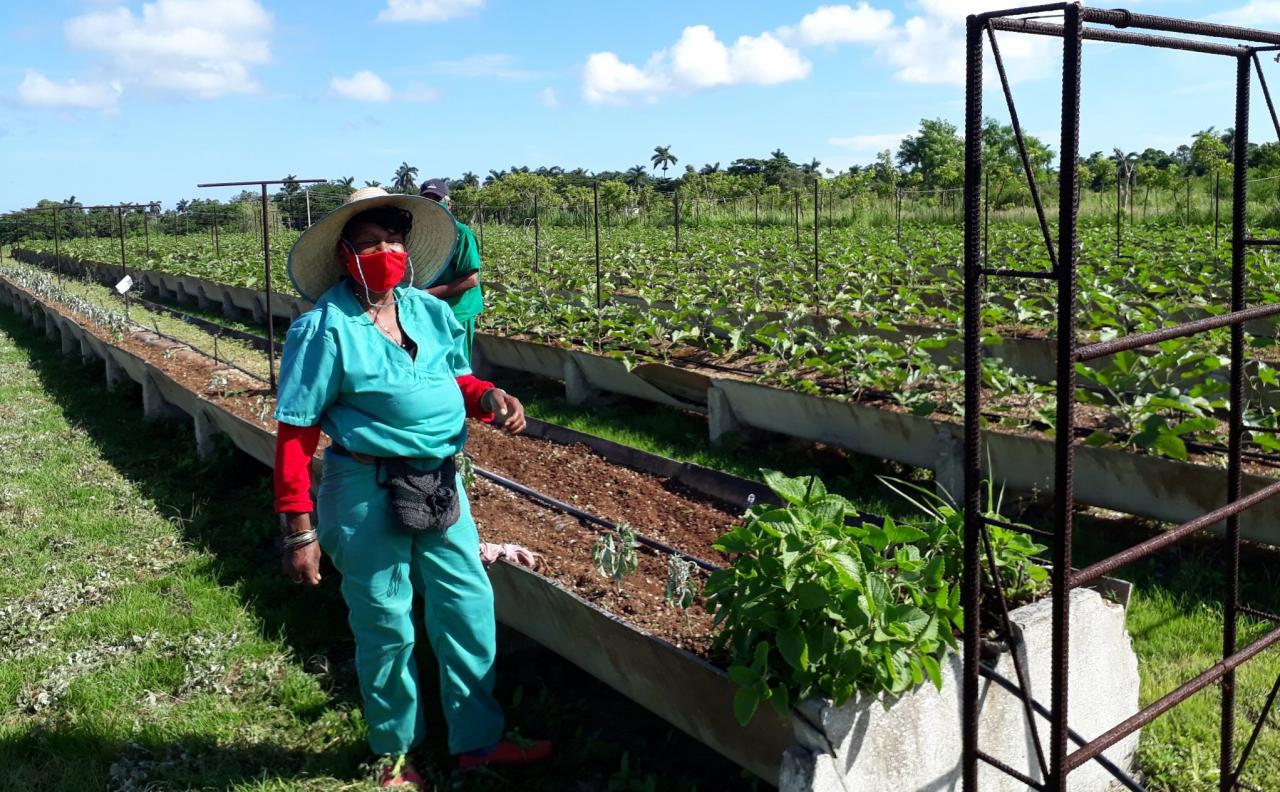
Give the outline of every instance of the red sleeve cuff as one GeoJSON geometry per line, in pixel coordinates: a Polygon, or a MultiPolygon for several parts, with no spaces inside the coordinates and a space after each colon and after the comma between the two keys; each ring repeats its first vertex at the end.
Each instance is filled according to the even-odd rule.
{"type": "Polygon", "coordinates": [[[479,379],[473,375],[467,375],[456,377],[456,381],[462,393],[467,416],[480,419],[485,422],[491,422],[494,416],[492,412],[485,411],[481,405],[481,397],[496,386],[493,383],[479,379]]]}
{"type": "Polygon", "coordinates": [[[311,495],[311,460],[317,449],[321,431],[319,426],[301,427],[278,423],[274,473],[275,511],[300,513],[314,511],[314,505],[311,495]]]}

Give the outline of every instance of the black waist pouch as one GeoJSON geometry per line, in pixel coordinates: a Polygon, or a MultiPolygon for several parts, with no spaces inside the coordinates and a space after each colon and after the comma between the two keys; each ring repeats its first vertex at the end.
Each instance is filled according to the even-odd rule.
{"type": "Polygon", "coordinates": [[[378,459],[377,483],[389,491],[392,519],[400,529],[409,533],[444,532],[460,519],[460,502],[456,479],[456,468],[453,457],[449,457],[435,470],[423,473],[409,459],[378,459]]]}

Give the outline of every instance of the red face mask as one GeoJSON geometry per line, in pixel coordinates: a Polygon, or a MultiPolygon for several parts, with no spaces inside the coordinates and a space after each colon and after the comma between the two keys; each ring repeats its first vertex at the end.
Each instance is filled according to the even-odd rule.
{"type": "Polygon", "coordinates": [[[405,274],[408,257],[407,251],[383,250],[357,256],[351,248],[344,244],[342,249],[347,269],[352,278],[372,292],[386,292],[401,282],[405,274]]]}

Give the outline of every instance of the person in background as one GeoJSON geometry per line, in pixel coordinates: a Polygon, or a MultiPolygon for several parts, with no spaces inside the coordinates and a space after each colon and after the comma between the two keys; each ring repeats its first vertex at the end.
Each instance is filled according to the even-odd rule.
{"type": "MultiPolygon", "coordinates": [[[[448,303],[456,319],[466,332],[465,351],[467,361],[471,362],[477,316],[483,311],[483,297],[479,274],[481,263],[479,248],[474,234],[470,228],[454,217],[458,233],[458,240],[448,265],[445,269],[426,289],[428,293],[448,303]]],[[[435,201],[451,211],[452,202],[449,196],[449,183],[447,179],[438,178],[426,180],[419,191],[421,196],[435,201]]]]}
{"type": "Polygon", "coordinates": [[[524,430],[524,409],[517,398],[474,376],[462,353],[463,330],[445,305],[420,291],[447,264],[457,236],[453,218],[435,202],[367,187],[306,231],[295,243],[288,260],[289,276],[299,293],[316,304],[290,326],[281,361],[276,417],[275,511],[280,514],[284,572],[307,586],[319,584],[321,547],[339,570],[355,643],[356,667],[370,746],[378,757],[379,786],[421,788],[421,777],[406,757],[426,738],[414,652],[413,599],[425,601],[425,633],[438,661],[440,694],[448,727],[448,748],[462,767],[533,762],[550,754],[550,742],[504,740],[504,716],[493,694],[496,651],[493,593],[482,563],[478,534],[454,460],[466,442],[466,415],[490,422],[513,434],[524,430]],[[316,499],[312,499],[310,465],[323,432],[331,438],[316,499]]]}

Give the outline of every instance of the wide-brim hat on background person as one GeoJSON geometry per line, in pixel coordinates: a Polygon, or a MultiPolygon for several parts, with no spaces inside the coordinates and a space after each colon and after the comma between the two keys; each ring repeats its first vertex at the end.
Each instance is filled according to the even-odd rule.
{"type": "Polygon", "coordinates": [[[303,298],[314,302],[347,274],[345,263],[337,248],[343,227],[357,215],[368,210],[386,206],[396,207],[407,211],[412,218],[412,227],[406,238],[406,249],[412,264],[406,271],[402,286],[426,287],[442,273],[451,258],[457,239],[456,224],[448,211],[434,201],[416,195],[390,194],[380,187],[368,187],[356,191],[349,196],[343,206],[324,216],[301,235],[291,249],[288,261],[288,274],[294,287],[303,298]]]}

